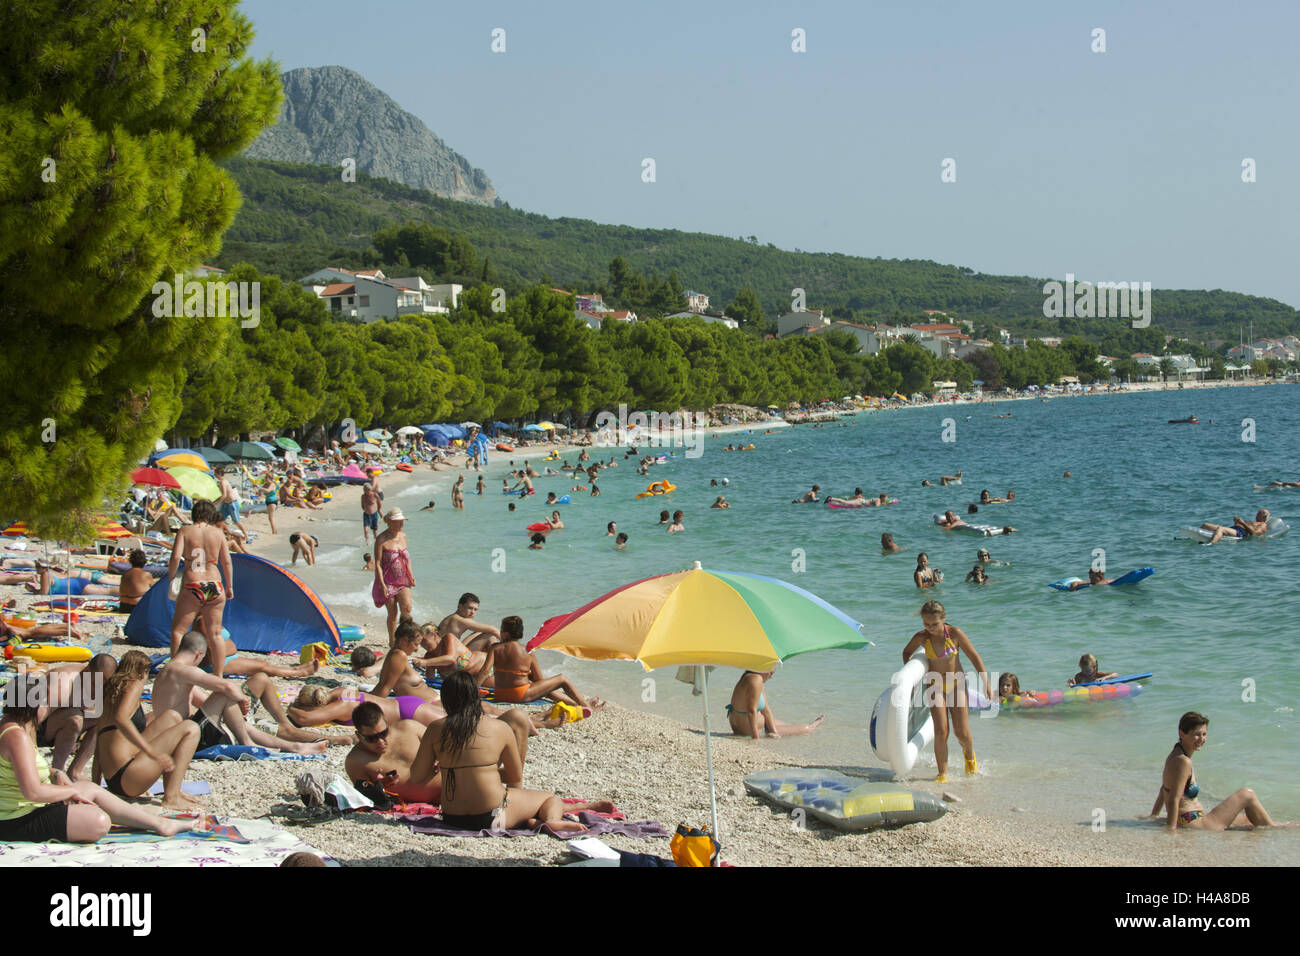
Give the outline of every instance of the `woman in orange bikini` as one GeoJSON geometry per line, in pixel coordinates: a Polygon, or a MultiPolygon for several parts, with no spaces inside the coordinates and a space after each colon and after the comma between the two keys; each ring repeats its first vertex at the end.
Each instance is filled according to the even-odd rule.
{"type": "Polygon", "coordinates": [[[934,747],[938,773],[937,782],[946,782],[948,747],[949,711],[953,729],[965,755],[965,771],[968,776],[977,774],[977,763],[969,722],[965,676],[960,666],[960,653],[965,653],[976,669],[986,699],[991,697],[987,672],[981,658],[966,634],[959,628],[946,624],[946,611],[940,602],[932,600],[924,604],[920,611],[925,629],[915,633],[902,652],[905,664],[918,649],[924,648],[929,670],[926,676],[926,700],[930,708],[934,726],[934,747]],[[934,644],[942,641],[940,649],[936,651],[934,644]]]}
{"type": "Polygon", "coordinates": [[[232,564],[226,538],[216,525],[221,521],[216,505],[209,501],[199,500],[194,504],[191,514],[193,523],[180,529],[176,536],[167,573],[169,582],[174,580],[181,561],[186,561],[179,592],[176,596],[170,643],[172,656],[178,653],[181,640],[198,618],[197,629],[205,635],[208,647],[207,657],[215,677],[222,678],[227,654],[222,632],[222,619],[226,601],[234,598],[232,564]]]}
{"type": "Polygon", "coordinates": [[[516,615],[503,618],[500,628],[502,641],[489,649],[490,666],[494,667],[495,695],[499,701],[507,703],[526,703],[545,697],[573,706],[597,710],[605,703],[594,696],[589,703],[563,674],[545,678],[535,656],[523,647],[523,620],[516,615]]]}

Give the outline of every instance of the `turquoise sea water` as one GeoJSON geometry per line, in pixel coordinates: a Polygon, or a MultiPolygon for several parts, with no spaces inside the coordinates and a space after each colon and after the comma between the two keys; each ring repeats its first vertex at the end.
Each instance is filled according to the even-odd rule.
{"type": "MultiPolygon", "coordinates": [[[[529,552],[523,526],[546,515],[545,492],[570,493],[571,479],[541,477],[536,495],[508,514],[499,475],[510,455],[494,454],[485,496],[468,495],[466,512],[452,512],[449,491],[438,490],[436,513],[414,512],[430,497],[431,479],[420,475],[400,497],[418,577],[417,616],[422,620],[448,612],[464,589],[477,592],[488,620],[521,613],[530,636],[547,617],[574,609],[615,586],[692,564],[771,575],[799,584],[863,622],[876,648],[805,655],[785,663],[767,687],[781,720],[800,723],[825,712],[827,723],[816,736],[763,743],[802,762],[881,766],[864,739],[872,705],[897,668],[924,599],[939,598],[993,671],[1015,671],[1025,688],[1063,687],[1084,651],[1118,673],[1156,672],[1135,701],[1085,706],[1070,713],[1006,714],[972,723],[986,786],[1005,789],[1007,799],[1084,822],[1095,805],[1134,815],[1149,811],[1180,714],[1195,709],[1211,717],[1209,743],[1197,759],[1197,777],[1210,801],[1251,785],[1276,817],[1300,819],[1300,789],[1293,763],[1300,687],[1300,527],[1278,539],[1200,545],[1173,537],[1181,526],[1252,515],[1259,506],[1300,525],[1300,490],[1256,493],[1252,484],[1300,476],[1300,388],[1283,386],[1023,401],[859,414],[832,425],[710,437],[699,459],[678,458],[640,478],[618,448],[603,450],[621,465],[602,474],[600,499],[577,494],[544,552],[529,552]],[[979,539],[933,528],[930,515],[950,507],[962,514],[985,487],[998,497],[1014,487],[1015,503],[989,506],[971,520],[1013,524],[1022,534],[979,539]],[[1060,594],[1046,585],[1069,574],[1084,577],[1098,547],[1112,576],[1149,564],[1157,573],[1139,586],[1060,594]],[[832,494],[887,492],[901,503],[880,510],[840,511],[789,502],[816,483],[832,494]],[[948,576],[936,591],[917,592],[910,577],[920,549],[948,576]],[[1011,566],[991,568],[984,588],[962,583],[982,545],[1011,566]],[[656,525],[661,508],[685,510],[686,534],[668,535],[656,525]],[[679,485],[672,497],[636,500],[649,481],[665,479],[679,485]],[[604,527],[612,519],[631,536],[627,552],[615,553],[604,527]],[[963,486],[922,488],[921,480],[964,471],[963,486]],[[906,552],[882,557],[878,537],[889,530],[906,552]],[[741,437],[759,447],[748,454],[720,450],[741,437]],[[708,509],[719,490],[734,504],[728,512],[708,509]],[[1174,427],[1165,421],[1191,414],[1206,424],[1174,427]],[[1244,418],[1255,422],[1255,442],[1242,441],[1244,418]],[[949,417],[956,423],[956,442],[941,440],[949,417]],[[493,571],[495,548],[504,549],[504,571],[493,571]],[[726,476],[728,488],[710,488],[709,480],[726,476]]],[[[635,664],[578,662],[551,653],[542,662],[612,700],[702,726],[699,701],[669,673],[655,672],[654,701],[642,701],[644,672],[635,664]]],[[[308,574],[329,602],[369,606],[369,576],[359,571],[359,549],[334,552],[308,574]]],[[[723,668],[710,681],[715,731],[737,674],[723,668]]],[[[915,777],[933,780],[933,756],[927,754],[915,777]]]]}

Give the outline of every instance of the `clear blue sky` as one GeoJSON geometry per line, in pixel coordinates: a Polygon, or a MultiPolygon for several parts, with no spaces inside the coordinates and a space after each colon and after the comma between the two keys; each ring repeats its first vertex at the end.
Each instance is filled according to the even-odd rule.
{"type": "Polygon", "coordinates": [[[604,222],[756,237],[781,247],[958,264],[983,272],[1103,281],[1151,281],[1156,288],[1220,288],[1277,298],[1300,307],[1300,125],[1298,121],[1300,4],[1285,2],[917,2],[714,0],[441,3],[420,0],[243,0],[242,9],[257,26],[256,56],[273,56],[284,69],[340,64],[364,75],[490,176],[499,194],[516,209],[604,222]],[[957,182],[940,182],[940,163],[955,158],[957,182]],[[657,182],[641,182],[641,160],[655,158],[657,182]],[[1257,162],[1257,183],[1242,183],[1242,159],[1257,162]],[[491,52],[492,29],[506,30],[506,53],[491,52]],[[1092,53],[1092,30],[1106,30],[1106,53],[1092,53]],[[806,53],[791,51],[793,29],[806,30],[806,53]]]}

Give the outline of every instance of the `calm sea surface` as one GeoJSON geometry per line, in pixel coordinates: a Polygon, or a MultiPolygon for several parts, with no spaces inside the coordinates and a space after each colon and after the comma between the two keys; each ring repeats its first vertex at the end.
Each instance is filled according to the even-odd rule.
{"type": "MultiPolygon", "coordinates": [[[[1278,539],[1202,545],[1173,538],[1180,526],[1247,516],[1263,505],[1290,522],[1300,522],[1300,490],[1256,493],[1252,484],[1300,477],[1300,387],[1278,386],[1024,401],[860,414],[831,425],[709,437],[699,459],[678,458],[643,477],[613,448],[620,467],[602,473],[600,498],[577,494],[544,552],[529,552],[523,526],[545,516],[545,492],[570,493],[571,478],[539,478],[539,494],[508,514],[499,476],[511,455],[494,454],[485,496],[467,495],[467,511],[454,513],[440,480],[435,514],[415,512],[433,493],[432,479],[421,476],[393,502],[404,506],[418,579],[417,616],[423,620],[451,610],[460,591],[475,590],[489,621],[518,612],[530,636],[547,617],[574,609],[617,585],[702,562],[705,567],[748,571],[796,582],[864,623],[875,648],[804,655],[784,664],[767,687],[776,715],[789,723],[828,716],[816,736],[762,744],[801,762],[880,767],[864,738],[872,704],[902,662],[901,649],[919,625],[918,608],[930,596],[942,601],[993,671],[1015,671],[1025,688],[1063,687],[1086,651],[1112,672],[1156,672],[1140,698],[1080,707],[1069,713],[1006,714],[973,722],[986,799],[1023,804],[1081,822],[1100,804],[1134,815],[1149,811],[1180,714],[1195,709],[1211,717],[1209,743],[1197,759],[1197,779],[1211,800],[1251,785],[1276,817],[1300,819],[1300,778],[1295,769],[1300,689],[1300,528],[1278,539]],[[1013,525],[1023,533],[986,540],[933,528],[933,512],[964,509],[986,487],[997,497],[1014,488],[1015,503],[989,506],[974,521],[1013,525]],[[1138,586],[1059,593],[1046,584],[1069,575],[1085,577],[1095,549],[1103,549],[1110,575],[1149,564],[1157,573],[1138,586]],[[844,511],[788,503],[815,483],[831,494],[887,492],[901,503],[880,510],[844,511]],[[919,550],[948,576],[934,593],[917,592],[910,577],[919,550]],[[981,544],[1010,566],[993,567],[983,588],[962,583],[981,544]],[[656,523],[662,507],[685,510],[687,533],[668,536],[656,523]],[[671,498],[635,499],[649,481],[665,479],[679,486],[671,498]],[[611,519],[631,537],[627,552],[615,553],[604,528],[611,519]],[[963,471],[963,486],[923,488],[920,481],[963,471]],[[906,553],[882,557],[878,537],[891,531],[906,553]],[[720,449],[742,437],[758,450],[737,454],[720,449]],[[720,489],[734,505],[728,512],[708,508],[720,489]],[[942,441],[947,418],[955,420],[956,442],[942,441]],[[1255,441],[1242,441],[1244,419],[1254,420],[1255,441]],[[492,571],[496,548],[504,549],[505,572],[492,571]],[[1205,425],[1166,425],[1194,413],[1205,425]]],[[[700,700],[667,672],[655,672],[655,701],[642,702],[644,673],[637,664],[580,662],[544,652],[543,666],[570,674],[592,692],[702,728],[700,700]]],[[[371,607],[358,550],[342,549],[307,574],[330,603],[371,607]]],[[[738,674],[720,668],[710,681],[713,727],[725,726],[722,707],[738,674]]],[[[933,780],[933,754],[914,772],[918,781],[933,780]]]]}

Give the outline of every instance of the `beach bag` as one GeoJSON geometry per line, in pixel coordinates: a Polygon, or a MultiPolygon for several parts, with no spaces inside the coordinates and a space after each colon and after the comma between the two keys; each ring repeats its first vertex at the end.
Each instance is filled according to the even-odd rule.
{"type": "Polygon", "coordinates": [[[336,662],[329,646],[323,642],[315,642],[303,645],[300,651],[300,663],[307,663],[313,660],[317,660],[324,665],[331,665],[336,662]]]}
{"type": "Polygon", "coordinates": [[[679,867],[708,867],[716,865],[719,846],[707,826],[702,828],[690,828],[680,823],[671,841],[672,858],[679,867]]]}
{"type": "Polygon", "coordinates": [[[373,807],[373,801],[360,793],[339,774],[319,771],[310,771],[299,774],[295,779],[296,790],[307,807],[324,806],[343,811],[373,807]]]}

